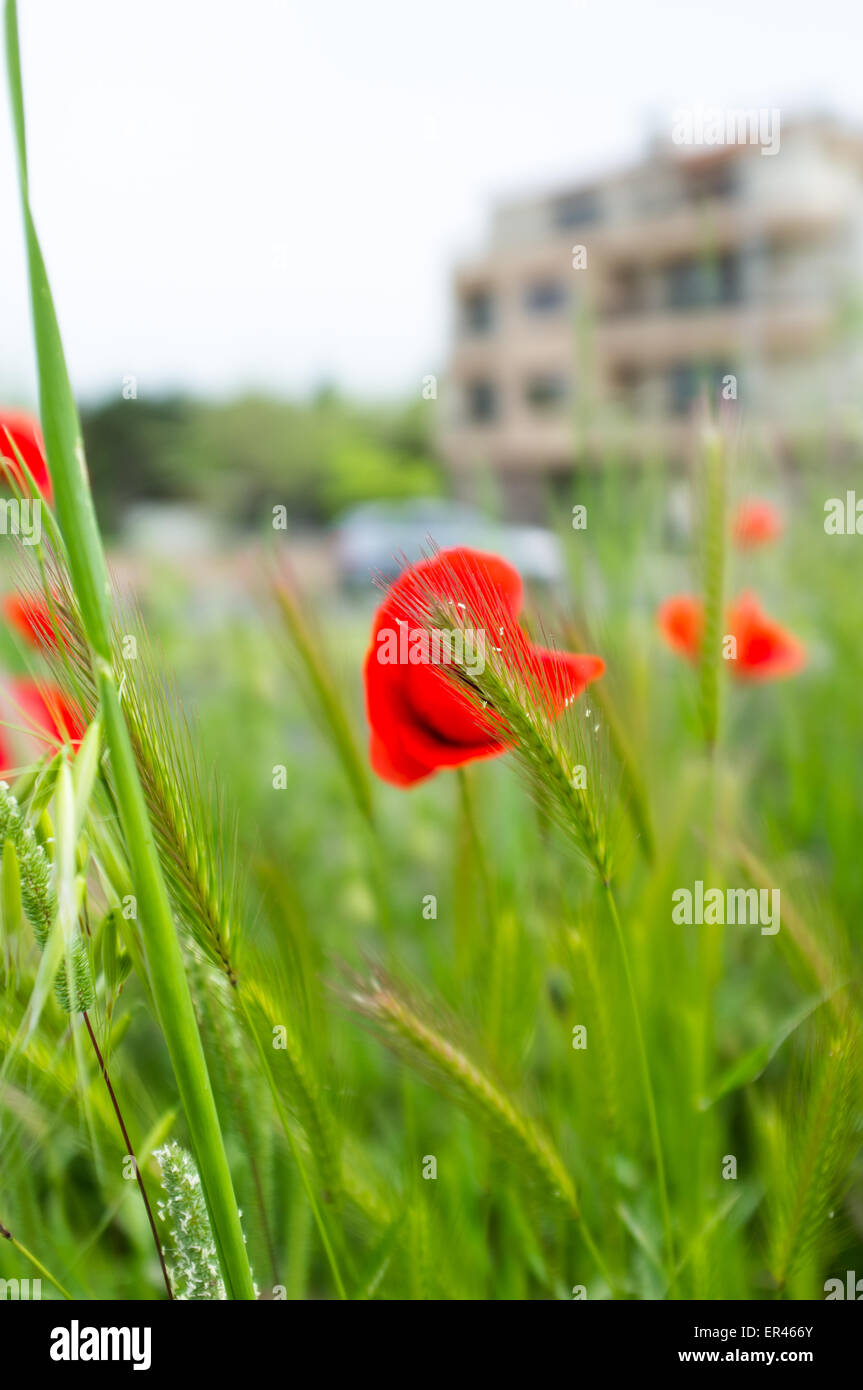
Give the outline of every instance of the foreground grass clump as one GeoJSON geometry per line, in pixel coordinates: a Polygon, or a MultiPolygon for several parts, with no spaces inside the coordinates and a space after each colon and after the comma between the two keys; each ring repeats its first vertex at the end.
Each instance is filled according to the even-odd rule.
{"type": "MultiPolygon", "coordinates": [[[[775,607],[814,649],[823,630],[825,656],[793,680],[749,690],[722,682],[718,742],[706,743],[698,673],[665,650],[654,620],[661,599],[687,582],[685,553],[670,554],[645,593],[653,562],[646,478],[632,504],[638,556],[599,559],[613,589],[595,617],[608,672],[590,697],[592,749],[579,744],[585,696],[544,734],[567,762],[579,746],[609,854],[597,872],[522,758],[510,755],[435,777],[408,793],[365,777],[359,674],[368,631],[366,614],[320,613],[312,641],[295,640],[313,621],[303,602],[275,643],[285,597],[215,643],[167,620],[161,624],[162,653],[198,718],[191,726],[173,693],[148,715],[157,687],[141,618],[125,615],[119,626],[138,635],[139,661],[124,667],[135,748],[150,814],[159,823],[158,781],[181,759],[200,764],[173,808],[184,824],[172,842],[157,834],[249,1252],[262,1297],[449,1298],[594,1298],[822,1298],[826,1281],[856,1266],[860,1154],[858,862],[843,851],[846,763],[863,752],[857,697],[861,656],[837,606],[855,557],[808,534],[805,509],[791,519],[819,557],[816,585],[794,587],[791,554],[773,553],[775,607]],[[671,895],[701,879],[713,887],[780,889],[781,929],[676,925],[671,895]],[[668,1240],[633,998],[651,1084],[672,1231],[668,1240]],[[832,716],[816,746],[803,732],[816,726],[829,690],[832,716]],[[613,891],[632,984],[607,899],[613,891]],[[229,957],[207,946],[215,922],[229,957]],[[612,725],[625,734],[625,753],[605,733],[612,725]],[[211,885],[195,907],[188,885],[211,885]]],[[[159,1296],[158,1265],[140,1194],[123,1173],[124,1144],[92,1048],[79,1047],[48,979],[36,1027],[22,1037],[41,957],[22,917],[13,936],[15,969],[3,995],[3,1225],[74,1296],[159,1296]]],[[[153,1153],[170,1136],[188,1143],[154,1009],[142,946],[147,923],[122,914],[133,884],[106,759],[101,759],[82,828],[89,851],[83,936],[94,979],[93,1025],[154,1206],[161,1178],[153,1153]]],[[[18,806],[36,834],[57,782],[49,762],[21,773],[18,806]]],[[[90,711],[86,667],[72,661],[66,689],[90,711]]],[[[612,477],[598,485],[592,514],[614,513],[612,477]]],[[[4,1241],[2,1273],[25,1277],[27,1261],[4,1241]]],[[[60,600],[66,630],[75,630],[74,592],[60,600]]],[[[583,630],[587,615],[576,610],[560,630],[583,630]]],[[[67,656],[42,653],[61,679],[67,656]]]]}
{"type": "Polygon", "coordinates": [[[0,787],[0,1278],[42,1277],[51,1295],[91,1298],[621,1299],[812,1298],[861,1260],[861,911],[863,882],[853,770],[863,757],[859,624],[847,597],[860,583],[856,538],[826,537],[822,524],[824,479],[801,481],[786,536],[758,554],[729,546],[731,501],[740,480],[721,437],[708,432],[693,460],[696,523],[687,549],[662,535],[672,477],[659,466],[582,481],[591,530],[565,542],[573,573],[566,594],[497,610],[505,571],[461,605],[434,586],[418,587],[402,617],[416,627],[491,629],[487,664],[458,661],[439,675],[451,726],[395,730],[424,756],[367,755],[361,674],[369,612],[310,602],[282,578],[249,618],[200,634],[188,622],[181,578],[162,617],[148,622],[111,592],[51,298],[29,209],[15,5],[6,3],[7,35],[48,461],[56,502],[40,546],[15,572],[23,600],[45,614],[16,652],[78,712],[80,731],[54,735],[0,787]],[[728,597],[753,586],[807,651],[792,680],[731,683],[721,650],[728,597]],[[781,929],[674,921],[674,893],[695,886],[780,893],[781,929]],[[671,595],[690,588],[704,623],[681,661],[664,645],[655,615],[671,595]],[[464,712],[492,721],[497,744],[475,763],[452,746],[464,712]],[[562,649],[594,653],[587,689],[563,687],[562,649]],[[372,762],[395,771],[396,787],[371,774],[372,762]]]}

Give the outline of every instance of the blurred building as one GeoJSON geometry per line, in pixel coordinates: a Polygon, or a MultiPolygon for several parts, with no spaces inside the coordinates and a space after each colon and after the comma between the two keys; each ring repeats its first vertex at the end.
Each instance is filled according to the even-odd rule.
{"type": "Polygon", "coordinates": [[[455,274],[456,336],[448,369],[441,443],[446,460],[463,484],[470,469],[489,466],[515,489],[525,481],[609,456],[684,453],[691,438],[694,402],[704,393],[717,404],[735,399],[747,422],[769,425],[780,445],[793,450],[850,410],[862,384],[856,288],[863,280],[863,138],[815,118],[782,130],[780,148],[771,154],[750,143],[680,148],[667,141],[634,167],[590,183],[503,205],[495,213],[487,253],[455,274]]]}

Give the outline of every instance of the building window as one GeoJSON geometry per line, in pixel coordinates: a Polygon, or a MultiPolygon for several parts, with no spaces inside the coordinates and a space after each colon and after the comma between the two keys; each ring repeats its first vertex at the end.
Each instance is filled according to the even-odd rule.
{"type": "Polygon", "coordinates": [[[554,223],[561,230],[595,223],[601,220],[601,207],[598,191],[590,189],[577,192],[558,199],[553,206],[554,223]]]}
{"type": "Polygon", "coordinates": [[[727,361],[675,363],[669,371],[669,407],[672,414],[679,416],[688,414],[699,397],[703,392],[712,406],[720,400],[723,383],[727,376],[736,374],[736,368],[727,361]]]}
{"type": "Polygon", "coordinates": [[[702,301],[702,267],[690,258],[673,262],[667,267],[665,273],[667,302],[669,307],[674,308],[692,307],[702,301]]]}
{"type": "Polygon", "coordinates": [[[568,291],[563,282],[555,280],[540,280],[529,284],[525,292],[524,301],[527,312],[534,315],[548,315],[559,313],[566,305],[568,301],[568,291]]]}
{"type": "Polygon", "coordinates": [[[697,367],[691,363],[676,363],[669,369],[669,407],[672,414],[678,416],[688,414],[698,396],[700,382],[697,367]]]}
{"type": "Polygon", "coordinates": [[[485,379],[477,379],[467,384],[466,391],[467,416],[470,422],[476,424],[482,424],[491,422],[497,418],[499,405],[497,388],[493,382],[485,379]]]}
{"type": "Polygon", "coordinates": [[[490,290],[476,290],[465,295],[462,302],[462,320],[465,331],[473,336],[490,332],[494,327],[495,308],[494,297],[490,290]]]}
{"type": "Polygon", "coordinates": [[[563,375],[551,373],[543,373],[529,378],[525,385],[524,396],[527,403],[533,410],[543,413],[552,413],[560,409],[566,400],[569,388],[568,379],[563,375]]]}
{"type": "Polygon", "coordinates": [[[640,314],[646,310],[648,301],[648,286],[646,276],[637,266],[622,266],[610,277],[608,295],[605,308],[606,313],[611,316],[627,316],[640,314]]]}
{"type": "Polygon", "coordinates": [[[726,253],[719,258],[717,270],[719,302],[723,304],[734,304],[739,302],[742,296],[742,265],[740,257],[733,253],[726,253]]]}
{"type": "Polygon", "coordinates": [[[740,260],[734,253],[726,253],[712,260],[687,258],[673,262],[665,269],[667,306],[674,309],[705,308],[737,303],[741,296],[740,260]]]}

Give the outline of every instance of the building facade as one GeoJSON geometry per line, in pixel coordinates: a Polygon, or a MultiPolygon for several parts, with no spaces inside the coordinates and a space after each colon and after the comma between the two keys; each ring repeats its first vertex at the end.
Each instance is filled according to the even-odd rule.
{"type": "Polygon", "coordinates": [[[853,415],[863,377],[858,341],[858,287],[863,281],[863,140],[825,121],[809,120],[782,132],[780,147],[770,154],[751,144],[655,148],[638,166],[580,187],[503,205],[495,212],[487,254],[459,268],[455,277],[455,339],[447,371],[440,444],[449,466],[462,482],[474,469],[489,468],[515,483],[616,457],[683,456],[691,444],[696,401],[740,412],[746,423],[766,426],[783,448],[853,415]]]}

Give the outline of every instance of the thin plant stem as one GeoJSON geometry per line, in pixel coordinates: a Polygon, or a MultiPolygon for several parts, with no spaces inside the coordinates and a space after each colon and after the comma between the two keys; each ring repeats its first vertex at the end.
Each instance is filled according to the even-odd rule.
{"type": "Polygon", "coordinates": [[[592,1235],[583,1215],[579,1213],[579,1232],[598,1269],[606,1281],[616,1301],[618,1293],[618,1287],[592,1235]]]}
{"type": "MultiPolygon", "coordinates": [[[[701,537],[702,543],[704,630],[699,670],[706,766],[705,811],[704,825],[706,857],[703,876],[707,881],[716,865],[718,786],[718,748],[722,730],[723,651],[722,644],[726,565],[728,458],[724,439],[719,429],[708,428],[705,439],[701,537]]],[[[710,1073],[715,1027],[714,993],[721,977],[723,952],[722,927],[707,924],[699,938],[701,1028],[695,1050],[695,1087],[703,1095],[710,1073]]],[[[702,1227],[701,1211],[706,1177],[705,1167],[711,1151],[709,1132],[711,1117],[703,1116],[693,1135],[695,1177],[692,1194],[698,1228],[702,1227]]],[[[697,1241],[692,1264],[697,1297],[704,1277],[704,1247],[697,1241]]]]}
{"type": "Polygon", "coordinates": [[[87,1011],[83,1011],[82,1016],[94,1050],[121,1132],[127,1153],[134,1161],[136,1180],[143,1200],[161,1268],[162,1273],[169,1299],[173,1300],[174,1296],[160,1240],[142,1174],[127,1131],[117,1098],[92,1026],[87,1011]]]}
{"type": "Polygon", "coordinates": [[[659,1192],[665,1238],[669,1291],[673,1294],[676,1286],[675,1257],[663,1151],[657,1116],[654,1091],[641,1018],[641,1013],[633,978],[629,951],[613,892],[607,883],[605,889],[608,907],[615,931],[622,959],[633,1018],[645,1101],[647,1110],[659,1192]]]}
{"type": "Polygon", "coordinates": [[[72,1296],[35,1255],[30,1251],[0,1222],[0,1237],[9,1241],[15,1249],[37,1269],[60,1293],[65,1300],[72,1301],[72,1296]]]}

